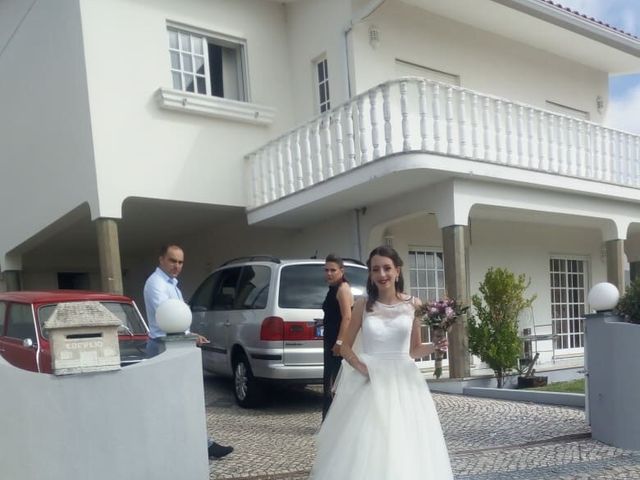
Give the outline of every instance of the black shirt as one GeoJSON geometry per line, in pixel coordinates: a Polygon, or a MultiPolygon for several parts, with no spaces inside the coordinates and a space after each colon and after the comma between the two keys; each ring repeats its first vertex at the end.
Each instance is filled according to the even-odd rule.
{"type": "Polygon", "coordinates": [[[340,283],[330,286],[322,306],[324,314],[324,341],[326,345],[333,346],[338,337],[342,318],[340,307],[337,297],[338,290],[344,281],[343,279],[340,283]]]}

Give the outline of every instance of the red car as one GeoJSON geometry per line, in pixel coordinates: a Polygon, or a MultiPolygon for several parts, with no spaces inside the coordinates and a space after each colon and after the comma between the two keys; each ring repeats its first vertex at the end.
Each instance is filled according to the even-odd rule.
{"type": "Polygon", "coordinates": [[[0,355],[14,366],[35,372],[52,373],[51,357],[47,331],[42,327],[60,302],[98,301],[103,305],[123,323],[118,330],[122,365],[136,363],[145,358],[145,346],[148,336],[148,328],[134,302],[127,296],[75,290],[57,290],[55,291],[21,291],[0,293],[0,355]]]}

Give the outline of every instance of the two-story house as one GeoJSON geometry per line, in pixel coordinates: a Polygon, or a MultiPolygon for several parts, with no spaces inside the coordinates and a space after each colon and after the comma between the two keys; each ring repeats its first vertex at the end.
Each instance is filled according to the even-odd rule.
{"type": "MultiPolygon", "coordinates": [[[[405,272],[411,292],[427,300],[446,294],[466,302],[491,265],[528,275],[537,300],[522,320],[523,333],[536,334],[532,346],[546,363],[582,354],[586,294],[591,285],[607,279],[622,288],[626,258],[634,275],[640,260],[640,137],[602,126],[608,103],[608,75],[640,71],[640,40],[548,0],[62,0],[55,2],[7,0],[0,7],[0,152],[2,164],[0,215],[0,263],[6,288],[86,287],[125,292],[139,300],[145,276],[152,270],[160,243],[180,241],[188,254],[183,284],[187,293],[218,263],[231,257],[259,252],[292,257],[336,253],[362,259],[377,244],[391,243],[406,261],[405,272]]],[[[470,374],[464,327],[460,323],[451,334],[451,376],[460,377],[470,374]]]]}

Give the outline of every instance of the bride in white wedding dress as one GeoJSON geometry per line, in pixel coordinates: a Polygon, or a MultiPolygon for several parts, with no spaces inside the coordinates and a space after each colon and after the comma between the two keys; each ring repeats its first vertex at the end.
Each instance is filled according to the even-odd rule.
{"type": "MultiPolygon", "coordinates": [[[[344,359],[333,402],[317,436],[317,452],[310,478],[314,480],[442,480],[453,479],[449,458],[438,416],[428,387],[413,359],[427,356],[435,351],[436,345],[421,343],[419,320],[414,320],[414,308],[420,301],[403,293],[402,260],[391,247],[382,246],[373,250],[368,259],[369,277],[367,286],[368,298],[357,301],[341,347],[341,354],[344,359]],[[361,352],[355,353],[352,346],[358,332],[361,343],[361,352]]],[[[446,349],[446,340],[436,348],[446,349]]]]}

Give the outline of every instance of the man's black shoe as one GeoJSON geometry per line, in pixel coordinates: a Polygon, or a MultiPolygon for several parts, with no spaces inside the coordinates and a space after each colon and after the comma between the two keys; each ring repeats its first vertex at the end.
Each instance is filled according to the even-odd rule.
{"type": "Polygon", "coordinates": [[[233,447],[229,446],[223,446],[215,442],[213,442],[208,448],[208,456],[215,458],[221,458],[234,451],[233,447]]]}

